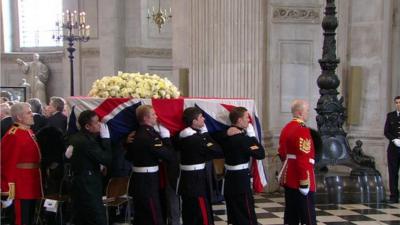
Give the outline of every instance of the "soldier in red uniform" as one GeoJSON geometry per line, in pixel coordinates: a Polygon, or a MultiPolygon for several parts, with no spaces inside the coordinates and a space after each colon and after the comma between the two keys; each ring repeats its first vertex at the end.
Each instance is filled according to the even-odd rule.
{"type": "Polygon", "coordinates": [[[307,121],[309,113],[309,103],[303,100],[295,100],[292,104],[291,111],[294,119],[288,123],[282,130],[279,143],[279,156],[283,162],[283,166],[278,177],[280,183],[285,189],[285,203],[284,224],[294,225],[303,224],[312,225],[316,224],[316,219],[314,198],[315,188],[314,165],[314,159],[315,151],[310,129],[306,127],[305,122],[307,121]]]}
{"type": "Polygon", "coordinates": [[[10,200],[14,197],[15,217],[15,225],[21,224],[28,225],[33,223],[36,201],[42,198],[42,193],[40,167],[40,163],[41,157],[39,147],[35,140],[30,126],[34,124],[32,112],[28,103],[16,103],[11,108],[11,115],[15,123],[6,133],[1,142],[1,187],[2,195],[7,192],[10,200]],[[13,185],[15,188],[15,194],[13,190],[13,185]]]}

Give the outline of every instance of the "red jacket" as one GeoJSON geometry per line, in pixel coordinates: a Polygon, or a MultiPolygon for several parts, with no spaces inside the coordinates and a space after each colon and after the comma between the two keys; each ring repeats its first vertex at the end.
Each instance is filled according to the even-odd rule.
{"type": "Polygon", "coordinates": [[[283,161],[287,160],[283,169],[282,170],[282,175],[280,181],[283,186],[295,189],[297,189],[301,186],[308,186],[311,191],[315,192],[314,158],[315,152],[314,145],[309,128],[305,126],[304,122],[298,119],[294,119],[284,127],[281,133],[278,152],[280,157],[283,161]]]}
{"type": "Polygon", "coordinates": [[[26,129],[15,123],[6,133],[4,137],[1,140],[1,192],[8,192],[9,188],[8,183],[15,183],[15,199],[39,199],[42,197],[41,174],[39,165],[41,158],[39,147],[34,138],[33,132],[29,129],[26,129]]]}

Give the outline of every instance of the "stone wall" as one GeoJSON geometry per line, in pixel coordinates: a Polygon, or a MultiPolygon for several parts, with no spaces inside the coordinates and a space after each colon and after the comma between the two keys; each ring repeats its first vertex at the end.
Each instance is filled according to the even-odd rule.
{"type": "MultiPolygon", "coordinates": [[[[87,22],[91,27],[91,37],[88,43],[79,43],[74,46],[76,50],[74,54],[74,83],[75,95],[87,95],[94,81],[106,75],[112,75],[120,71],[150,73],[155,73],[167,77],[178,86],[178,78],[172,75],[172,55],[171,46],[172,34],[171,24],[169,21],[159,32],[155,24],[147,19],[147,9],[158,6],[158,1],[153,1],[142,0],[138,1],[122,0],[73,0],[64,2],[64,9],[85,11],[87,15],[87,22]]],[[[56,52],[49,52],[42,48],[38,48],[35,52],[39,52],[44,63],[48,65],[51,72],[51,79],[48,85],[48,95],[70,96],[70,66],[66,44],[56,52]]],[[[24,75],[18,68],[15,62],[16,58],[21,57],[27,61],[32,61],[32,52],[2,53],[1,62],[1,84],[5,86],[12,86],[19,85],[24,75]]],[[[171,4],[169,0],[163,2],[162,6],[169,9],[171,4]]]]}

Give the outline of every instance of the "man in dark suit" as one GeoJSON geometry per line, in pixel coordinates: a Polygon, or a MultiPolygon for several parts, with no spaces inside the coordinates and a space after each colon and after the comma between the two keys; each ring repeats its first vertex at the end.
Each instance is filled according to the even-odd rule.
{"type": "MultiPolygon", "coordinates": [[[[67,125],[67,117],[62,113],[64,109],[65,103],[64,99],[60,97],[56,97],[52,96],[49,103],[45,111],[47,118],[48,116],[45,127],[40,127],[36,135],[37,140],[41,150],[42,156],[42,163],[44,190],[46,195],[58,193],[64,170],[63,165],[62,156],[65,150],[64,136],[67,125]]],[[[40,112],[40,102],[35,104],[36,112],[40,112]]],[[[32,102],[31,98],[28,102],[32,102]]]]}
{"type": "Polygon", "coordinates": [[[399,194],[398,183],[399,179],[400,157],[400,96],[394,97],[394,101],[396,108],[396,110],[387,114],[387,118],[385,123],[384,134],[386,138],[390,141],[387,151],[388,164],[389,178],[389,184],[390,194],[389,203],[399,203],[399,194]]]}
{"type": "Polygon", "coordinates": [[[40,130],[47,125],[47,119],[42,113],[42,105],[39,99],[37,98],[32,98],[27,101],[31,106],[32,112],[33,112],[34,120],[34,124],[31,128],[34,133],[37,134],[39,130],[40,130]]]}
{"type": "Polygon", "coordinates": [[[63,113],[65,105],[65,101],[63,98],[54,96],[50,98],[50,100],[49,104],[46,108],[46,113],[48,117],[48,125],[51,126],[55,127],[61,130],[64,135],[67,127],[67,117],[63,113]]]}

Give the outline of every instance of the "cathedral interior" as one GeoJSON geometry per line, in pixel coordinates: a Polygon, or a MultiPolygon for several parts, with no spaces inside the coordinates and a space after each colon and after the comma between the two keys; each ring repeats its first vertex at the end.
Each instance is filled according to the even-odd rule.
{"type": "MultiPolygon", "coordinates": [[[[329,27],[326,17],[327,0],[88,0],[49,0],[45,2],[2,0],[0,33],[1,65],[1,89],[24,87],[24,83],[33,84],[22,68],[24,63],[35,62],[35,52],[48,70],[42,89],[47,93],[47,97],[58,96],[65,98],[73,96],[87,97],[94,82],[102,77],[116,75],[121,71],[132,73],[136,72],[154,74],[167,78],[181,91],[181,96],[195,98],[228,98],[253,100],[260,120],[262,141],[266,156],[263,162],[268,184],[264,188],[264,193],[255,196],[256,211],[259,224],[283,224],[283,190],[276,178],[282,164],[277,155],[280,133],[285,124],[291,119],[290,103],[295,99],[304,99],[310,103],[310,118],[306,126],[316,129],[323,127],[316,118],[321,115],[321,97],[325,93],[319,79],[325,72],[337,80],[337,93],[330,96],[343,114],[334,120],[339,124],[340,143],[344,144],[342,156],[327,155],[321,166],[337,173],[363,173],[351,166],[347,159],[373,165],[375,172],[365,172],[379,176],[380,200],[389,194],[389,183],[387,149],[390,142],[384,135],[386,115],[396,109],[392,99],[400,95],[400,0],[334,0],[337,28],[329,27]],[[81,40],[68,41],[60,32],[65,10],[84,12],[85,26],[82,30],[71,29],[81,40]],[[332,60],[333,68],[328,65],[324,68],[324,59],[332,60]],[[162,15],[161,22],[156,19],[158,8],[162,15]],[[328,32],[334,32],[328,40],[328,32]],[[50,13],[58,10],[57,16],[50,13]]],[[[377,202],[328,202],[318,202],[316,207],[318,224],[400,224],[400,204],[381,204],[377,202]]],[[[226,224],[226,216],[224,204],[214,206],[215,224],[226,224]]],[[[332,144],[331,150],[335,151],[337,145],[332,144]]]]}

